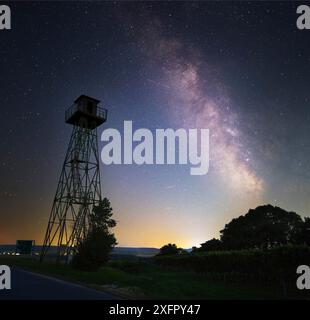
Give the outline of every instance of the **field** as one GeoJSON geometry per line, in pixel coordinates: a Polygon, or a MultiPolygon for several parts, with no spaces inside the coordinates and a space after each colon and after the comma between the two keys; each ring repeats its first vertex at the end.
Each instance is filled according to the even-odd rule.
{"type": "Polygon", "coordinates": [[[187,270],[180,270],[155,264],[152,259],[123,259],[110,261],[108,265],[95,272],[84,272],[73,270],[69,265],[58,265],[50,263],[46,263],[40,264],[36,259],[17,256],[0,256],[0,263],[39,273],[45,274],[79,283],[102,290],[115,293],[122,297],[132,299],[272,299],[295,298],[299,296],[294,294],[289,296],[279,286],[267,285],[263,285],[249,281],[242,283],[239,281],[234,281],[222,279],[214,279],[209,275],[187,270]]]}

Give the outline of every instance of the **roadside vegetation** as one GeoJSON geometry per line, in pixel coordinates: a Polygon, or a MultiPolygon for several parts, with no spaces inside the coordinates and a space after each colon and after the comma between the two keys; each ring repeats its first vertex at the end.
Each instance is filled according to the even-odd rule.
{"type": "Polygon", "coordinates": [[[62,265],[50,263],[40,263],[36,260],[19,256],[9,256],[11,257],[0,256],[0,264],[4,264],[17,267],[30,271],[52,276],[58,278],[84,284],[97,289],[113,293],[123,298],[136,299],[278,299],[285,298],[282,290],[271,285],[266,287],[256,283],[241,283],[214,279],[206,274],[202,274],[192,271],[188,271],[164,267],[155,264],[151,258],[142,259],[118,260],[111,261],[105,266],[94,272],[77,270],[68,265],[62,265]]]}
{"type": "MultiPolygon", "coordinates": [[[[282,291],[284,297],[288,297],[296,295],[302,296],[302,292],[297,293],[296,283],[297,277],[296,270],[298,266],[303,265],[310,262],[310,247],[306,246],[281,246],[269,249],[252,249],[225,251],[195,252],[175,255],[159,255],[154,259],[158,265],[175,269],[191,271],[202,274],[215,281],[223,281],[226,283],[236,283],[241,285],[245,283],[259,284],[267,289],[270,285],[282,291]]],[[[307,292],[303,292],[305,296],[307,292]]]]}

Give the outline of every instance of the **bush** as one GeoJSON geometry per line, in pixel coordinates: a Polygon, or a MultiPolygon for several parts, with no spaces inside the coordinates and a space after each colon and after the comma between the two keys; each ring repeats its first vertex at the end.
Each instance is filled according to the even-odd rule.
{"type": "Polygon", "coordinates": [[[143,272],[147,266],[147,265],[143,260],[139,259],[125,259],[123,260],[115,260],[110,262],[109,264],[110,266],[123,271],[130,274],[138,274],[143,272]]]}
{"type": "Polygon", "coordinates": [[[170,243],[160,248],[160,252],[156,255],[158,256],[175,255],[176,255],[184,253],[184,250],[182,248],[178,248],[176,244],[172,244],[170,243]]]}
{"type": "Polygon", "coordinates": [[[73,257],[72,262],[72,268],[84,271],[96,271],[102,266],[108,262],[110,254],[112,248],[115,244],[115,239],[114,235],[107,232],[102,232],[102,230],[92,230],[84,241],[79,244],[78,249],[78,253],[73,257]]]}
{"type": "Polygon", "coordinates": [[[226,279],[232,280],[237,279],[254,279],[260,281],[277,281],[294,284],[296,280],[296,268],[303,264],[310,265],[310,247],[304,246],[283,246],[270,249],[257,249],[233,251],[218,251],[202,253],[195,252],[188,255],[168,256],[158,256],[153,259],[158,265],[170,267],[180,268],[208,274],[216,277],[220,275],[226,279]]]}
{"type": "Polygon", "coordinates": [[[86,238],[79,242],[77,247],[77,251],[72,260],[72,266],[73,268],[85,271],[96,271],[108,261],[111,252],[113,248],[117,243],[114,234],[110,232],[110,229],[116,226],[116,221],[112,219],[113,211],[109,199],[105,198],[96,206],[94,206],[92,212],[89,217],[89,230],[86,238]]]}

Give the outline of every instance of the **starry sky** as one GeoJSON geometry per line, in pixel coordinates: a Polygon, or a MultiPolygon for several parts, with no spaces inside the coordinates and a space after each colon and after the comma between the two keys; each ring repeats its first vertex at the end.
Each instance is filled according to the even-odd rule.
{"type": "MultiPolygon", "coordinates": [[[[306,216],[310,216],[310,141],[309,137],[310,123],[310,31],[296,29],[296,2],[163,2],[88,2],[84,1],[24,2],[10,2],[12,17],[12,30],[0,32],[0,90],[1,112],[0,244],[15,243],[16,239],[35,239],[38,244],[42,243],[67,145],[72,127],[64,123],[64,112],[80,94],[86,94],[101,100],[101,105],[108,109],[108,120],[99,130],[99,134],[106,128],[123,129],[123,120],[133,120],[134,129],[141,128],[206,128],[210,129],[210,171],[205,176],[189,176],[189,166],[155,165],[123,165],[101,166],[102,194],[110,199],[118,222],[115,232],[120,246],[158,247],[170,242],[187,248],[219,236],[219,231],[232,219],[259,205],[270,203],[306,216]]],[[[99,141],[99,152],[104,144],[99,141]]]]}

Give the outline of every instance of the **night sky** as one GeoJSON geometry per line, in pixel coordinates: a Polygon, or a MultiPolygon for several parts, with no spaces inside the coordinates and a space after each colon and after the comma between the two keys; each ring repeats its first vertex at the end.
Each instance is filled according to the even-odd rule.
{"type": "MultiPolygon", "coordinates": [[[[204,176],[189,176],[189,166],[155,165],[123,165],[101,166],[103,195],[110,199],[118,222],[115,232],[120,246],[133,246],[158,247],[171,242],[183,247],[191,247],[219,235],[219,231],[232,219],[259,205],[270,203],[305,216],[310,215],[310,138],[310,31],[296,29],[296,4],[289,2],[93,2],[9,2],[12,13],[12,30],[0,32],[1,169],[0,190],[0,244],[15,243],[16,239],[35,239],[38,244],[42,243],[67,145],[72,127],[64,122],[64,112],[80,94],[86,94],[101,100],[101,106],[108,108],[108,120],[99,130],[99,134],[106,128],[122,129],[124,120],[133,120],[134,129],[143,128],[210,128],[210,172],[204,176]]],[[[99,153],[104,145],[99,142],[99,153]]]]}

